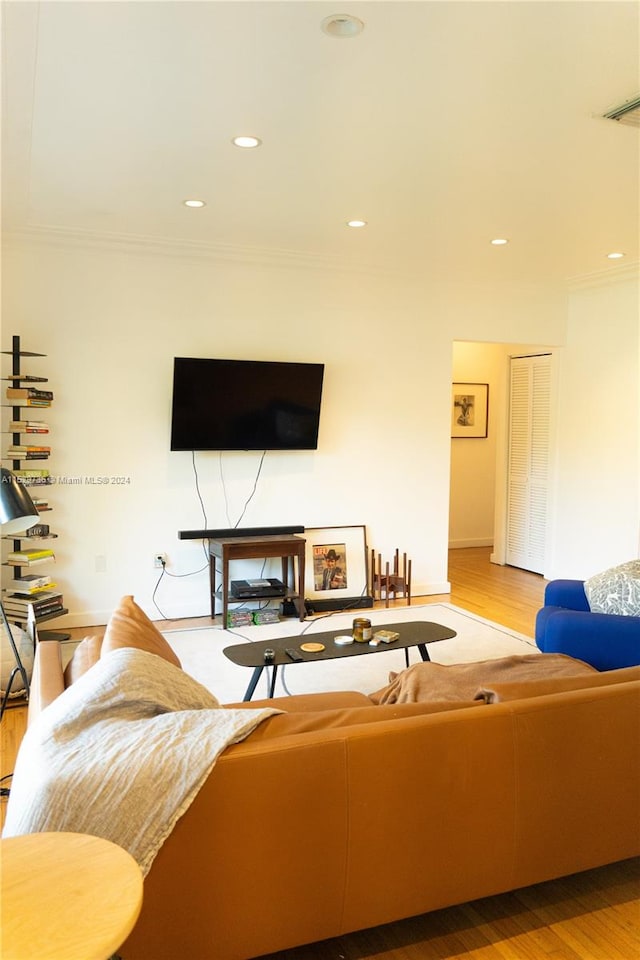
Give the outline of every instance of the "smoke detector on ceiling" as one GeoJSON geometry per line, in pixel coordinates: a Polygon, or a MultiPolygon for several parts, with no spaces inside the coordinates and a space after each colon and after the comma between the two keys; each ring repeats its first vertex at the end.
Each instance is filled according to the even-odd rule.
{"type": "Polygon", "coordinates": [[[621,104],[606,111],[603,115],[604,118],[611,119],[623,124],[640,127],[640,94],[625,101],[621,104]]]}

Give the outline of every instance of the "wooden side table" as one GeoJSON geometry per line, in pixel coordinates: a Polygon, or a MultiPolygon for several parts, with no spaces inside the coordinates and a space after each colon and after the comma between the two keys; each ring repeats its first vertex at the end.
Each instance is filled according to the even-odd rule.
{"type": "Polygon", "coordinates": [[[141,870],[131,855],[116,844],[93,836],[64,832],[28,834],[0,840],[2,939],[0,949],[1,960],[108,960],[124,941],[134,927],[142,905],[143,884],[141,870]]]}
{"type": "MultiPolygon", "coordinates": [[[[216,558],[221,561],[221,591],[223,628],[227,630],[227,617],[229,598],[229,564],[231,560],[269,558],[278,557],[282,558],[282,580],[286,587],[291,583],[292,592],[287,592],[287,597],[297,602],[300,621],[304,620],[305,614],[304,594],[305,572],[305,556],[306,540],[295,535],[267,535],[242,538],[209,539],[211,610],[211,617],[215,618],[216,576],[216,558]],[[297,591],[295,577],[295,557],[298,563],[297,591]],[[289,576],[289,560],[292,568],[291,582],[289,576]]],[[[245,602],[249,597],[237,602],[245,602]]]]}

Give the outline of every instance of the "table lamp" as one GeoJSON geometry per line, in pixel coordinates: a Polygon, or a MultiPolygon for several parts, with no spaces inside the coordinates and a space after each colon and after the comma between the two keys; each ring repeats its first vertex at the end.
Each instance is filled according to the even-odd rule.
{"type": "MultiPolygon", "coordinates": [[[[24,531],[39,521],[39,515],[27,490],[7,468],[1,468],[0,497],[0,525],[4,536],[24,531]]],[[[0,600],[1,622],[14,656],[16,664],[9,677],[0,708],[0,720],[3,715],[15,677],[20,674],[24,685],[25,697],[29,696],[29,681],[15,642],[14,636],[3,606],[0,600]]]]}

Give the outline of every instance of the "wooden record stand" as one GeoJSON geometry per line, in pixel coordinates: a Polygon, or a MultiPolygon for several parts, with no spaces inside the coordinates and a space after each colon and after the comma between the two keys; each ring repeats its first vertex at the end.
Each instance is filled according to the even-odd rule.
{"type": "Polygon", "coordinates": [[[392,564],[388,560],[383,564],[382,555],[371,548],[371,588],[374,601],[385,599],[385,607],[389,607],[390,599],[396,600],[400,596],[407,600],[407,605],[411,605],[411,559],[407,559],[407,553],[402,553],[402,562],[400,562],[399,548],[396,548],[392,564]]]}

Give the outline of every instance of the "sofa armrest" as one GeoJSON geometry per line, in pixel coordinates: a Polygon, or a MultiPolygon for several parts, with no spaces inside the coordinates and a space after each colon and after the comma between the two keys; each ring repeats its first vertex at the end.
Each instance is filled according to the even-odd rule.
{"type": "Polygon", "coordinates": [[[585,661],[601,671],[628,667],[640,664],[640,618],[625,616],[548,608],[539,612],[539,618],[544,613],[544,634],[536,641],[544,653],[561,653],[585,661]]]}
{"type": "Polygon", "coordinates": [[[544,599],[545,605],[565,608],[578,611],[589,611],[589,606],[584,587],[584,582],[580,580],[557,579],[549,582],[545,589],[544,599]]]}
{"type": "Polygon", "coordinates": [[[60,641],[38,641],[36,645],[33,674],[31,678],[28,711],[28,723],[31,724],[41,711],[60,695],[65,690],[60,641]]]}

